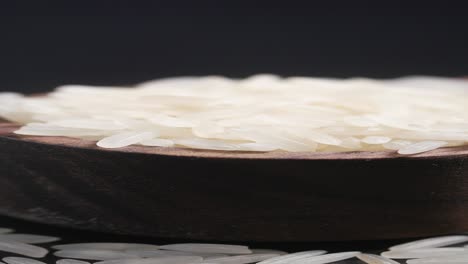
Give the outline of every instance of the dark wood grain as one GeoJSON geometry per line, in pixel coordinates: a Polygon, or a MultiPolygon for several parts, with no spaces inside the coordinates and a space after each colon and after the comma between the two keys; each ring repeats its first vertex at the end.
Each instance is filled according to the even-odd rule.
{"type": "Polygon", "coordinates": [[[114,150],[106,150],[95,147],[95,142],[59,137],[19,137],[11,133],[17,126],[4,122],[0,127],[0,213],[29,220],[84,229],[120,233],[184,239],[239,241],[269,241],[273,242],[383,239],[426,236],[468,231],[468,147],[447,148],[412,156],[399,156],[391,152],[307,153],[274,152],[270,153],[240,153],[167,148],[152,148],[135,146],[114,150]]]}

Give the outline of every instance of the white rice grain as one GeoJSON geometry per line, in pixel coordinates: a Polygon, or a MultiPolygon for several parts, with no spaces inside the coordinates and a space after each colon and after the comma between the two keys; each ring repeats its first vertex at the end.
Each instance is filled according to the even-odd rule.
{"type": "Polygon", "coordinates": [[[444,256],[454,255],[466,253],[468,252],[466,249],[453,247],[447,248],[446,246],[441,248],[419,248],[415,249],[397,250],[388,251],[381,253],[381,256],[388,258],[395,259],[401,259],[422,258],[444,256]]]}
{"type": "Polygon", "coordinates": [[[47,255],[48,254],[48,250],[44,248],[19,242],[11,241],[0,241],[0,251],[8,252],[35,258],[41,258],[47,255]]]}
{"type": "Polygon", "coordinates": [[[126,249],[128,250],[124,250],[124,252],[140,257],[147,258],[155,257],[174,256],[190,256],[201,257],[205,258],[207,256],[215,255],[216,258],[219,254],[204,254],[188,252],[177,251],[167,250],[159,250],[137,249],[126,249]]]}
{"type": "Polygon", "coordinates": [[[10,264],[45,264],[44,262],[29,258],[19,257],[6,257],[2,259],[5,263],[10,264]]]}
{"type": "Polygon", "coordinates": [[[118,251],[110,250],[88,249],[78,249],[76,250],[61,250],[54,252],[54,255],[58,257],[65,258],[93,260],[102,260],[123,259],[136,258],[137,256],[127,253],[118,251]]]}
{"type": "Polygon", "coordinates": [[[287,252],[279,250],[271,249],[251,249],[253,255],[254,254],[273,254],[284,255],[288,254],[287,252]]]}
{"type": "Polygon", "coordinates": [[[20,242],[28,244],[32,244],[47,243],[54,242],[60,240],[60,238],[51,236],[38,235],[32,234],[22,234],[16,233],[14,234],[0,234],[0,241],[3,240],[20,242]]]}
{"type": "Polygon", "coordinates": [[[406,140],[393,140],[389,142],[382,145],[385,148],[391,150],[398,150],[406,146],[413,144],[413,142],[406,140]]]}
{"type": "Polygon", "coordinates": [[[107,260],[94,263],[95,264],[186,264],[199,263],[204,259],[200,257],[186,256],[173,256],[171,257],[163,257],[149,258],[127,259],[107,260]]]}
{"type": "Polygon", "coordinates": [[[60,259],[56,261],[56,264],[91,264],[91,263],[86,261],[73,259],[60,259]]]}
{"type": "Polygon", "coordinates": [[[398,150],[398,154],[409,155],[416,154],[429,151],[432,150],[442,147],[448,144],[448,142],[442,141],[423,141],[421,142],[420,142],[405,146],[398,150]]]}
{"type": "Polygon", "coordinates": [[[153,132],[122,132],[124,133],[117,134],[104,138],[97,142],[97,145],[104,148],[119,148],[128,146],[134,144],[136,144],[142,141],[149,140],[157,136],[157,134],[153,132]]]}
{"type": "Polygon", "coordinates": [[[252,253],[250,249],[246,246],[238,245],[216,244],[183,243],[181,244],[173,244],[160,246],[160,249],[179,251],[187,252],[206,253],[211,253],[232,254],[248,254],[252,253]]]}
{"type": "Polygon", "coordinates": [[[408,261],[405,263],[412,264],[460,264],[464,264],[468,263],[468,254],[460,254],[456,255],[442,256],[436,257],[432,257],[424,258],[406,260],[408,261]]]}
{"type": "Polygon", "coordinates": [[[418,240],[406,243],[393,246],[389,248],[391,251],[398,250],[406,250],[424,248],[434,248],[441,247],[458,244],[463,243],[468,241],[468,236],[464,235],[456,235],[452,236],[446,236],[430,238],[418,240]]]}
{"type": "Polygon", "coordinates": [[[399,264],[399,263],[393,260],[380,256],[372,254],[359,254],[358,256],[357,254],[357,258],[369,264],[399,264]]]}
{"type": "Polygon", "coordinates": [[[278,254],[249,254],[247,255],[231,256],[210,258],[206,261],[210,263],[225,264],[242,264],[255,263],[261,261],[270,259],[274,257],[279,256],[278,254]]]}
{"type": "Polygon", "coordinates": [[[152,139],[144,140],[140,141],[140,144],[144,146],[148,146],[165,147],[170,147],[174,146],[174,142],[172,140],[157,138],[152,139]]]}
{"type": "Polygon", "coordinates": [[[352,258],[357,256],[361,253],[359,252],[339,252],[341,253],[336,253],[328,254],[317,256],[310,257],[303,259],[296,260],[292,262],[289,263],[294,264],[323,264],[328,263],[335,262],[352,258]]]}
{"type": "Polygon", "coordinates": [[[369,144],[381,145],[382,144],[389,143],[387,142],[391,141],[391,138],[383,136],[367,136],[362,139],[362,142],[369,144]]]}
{"type": "Polygon", "coordinates": [[[91,242],[87,243],[79,243],[61,244],[52,246],[53,249],[62,250],[82,250],[86,249],[95,250],[113,250],[117,251],[132,250],[158,250],[160,246],[151,244],[131,243],[126,243],[104,242],[91,242]]]}
{"type": "Polygon", "coordinates": [[[321,250],[312,250],[310,251],[305,251],[288,254],[276,257],[266,260],[259,262],[259,264],[285,264],[290,263],[294,261],[306,258],[322,255],[327,253],[327,251],[321,250]]]}

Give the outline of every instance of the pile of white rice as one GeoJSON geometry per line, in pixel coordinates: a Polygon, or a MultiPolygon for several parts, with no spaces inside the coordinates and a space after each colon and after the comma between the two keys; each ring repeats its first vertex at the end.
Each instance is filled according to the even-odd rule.
{"type": "Polygon", "coordinates": [[[102,87],[75,85],[62,86],[45,96],[29,97],[13,93],[0,93],[0,117],[24,125],[14,133],[22,135],[63,136],[95,140],[98,146],[105,148],[118,148],[130,145],[139,145],[159,147],[176,147],[230,151],[273,151],[310,152],[375,151],[394,150],[401,154],[415,154],[447,146],[460,146],[468,143],[468,82],[461,79],[430,77],[409,77],[386,80],[376,80],[360,78],[344,79],[334,79],[299,77],[282,78],[274,75],[258,75],[243,79],[231,79],[219,76],[171,78],[152,81],[131,87],[102,87]]]}

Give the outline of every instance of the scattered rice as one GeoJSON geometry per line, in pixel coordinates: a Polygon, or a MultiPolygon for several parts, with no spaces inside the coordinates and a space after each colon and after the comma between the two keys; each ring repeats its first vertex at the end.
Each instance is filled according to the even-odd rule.
{"type": "Polygon", "coordinates": [[[191,256],[202,257],[204,258],[209,256],[213,256],[218,257],[219,255],[224,256],[226,255],[218,254],[214,254],[206,253],[202,254],[198,253],[198,254],[190,252],[186,252],[167,250],[158,250],[136,249],[129,249],[124,251],[124,252],[140,257],[148,258],[149,257],[153,257],[174,256],[191,256]]]}
{"type": "Polygon", "coordinates": [[[8,252],[35,258],[41,258],[47,255],[48,254],[48,250],[44,248],[19,242],[12,241],[8,241],[4,240],[6,241],[0,241],[0,251],[8,252]]]}
{"type": "Polygon", "coordinates": [[[200,257],[186,256],[173,256],[171,257],[146,258],[130,259],[110,260],[97,262],[93,264],[190,264],[199,263],[204,259],[200,257]]]}
{"type": "Polygon", "coordinates": [[[316,256],[311,257],[297,260],[289,263],[293,264],[323,264],[328,263],[335,262],[352,258],[357,256],[361,253],[359,252],[342,252],[338,253],[335,253],[316,256]]]}
{"type": "Polygon", "coordinates": [[[206,253],[211,253],[232,254],[248,254],[252,253],[250,249],[246,246],[237,245],[217,244],[212,244],[190,243],[184,243],[180,244],[172,244],[168,245],[160,246],[161,249],[170,250],[189,252],[206,253]]]}
{"type": "Polygon", "coordinates": [[[425,248],[434,248],[452,245],[463,243],[468,241],[468,236],[464,235],[455,235],[453,236],[446,236],[430,238],[418,240],[398,245],[393,246],[389,248],[391,251],[398,250],[407,250],[425,248]]]}
{"type": "MultiPolygon", "coordinates": [[[[233,256],[233,255],[222,254],[216,253],[198,253],[196,254],[203,257],[204,261],[204,262],[208,262],[205,260],[211,260],[209,259],[217,258],[233,256]],[[203,254],[205,256],[202,256],[203,254]]],[[[247,255],[249,254],[244,254],[247,255]]]]}
{"type": "Polygon", "coordinates": [[[14,234],[0,234],[0,241],[3,240],[20,242],[28,244],[34,244],[45,243],[54,242],[60,240],[60,238],[56,237],[39,235],[29,234],[22,234],[16,233],[14,234]]]}
{"type": "Polygon", "coordinates": [[[452,247],[450,248],[423,248],[403,250],[396,250],[388,251],[381,253],[381,256],[388,258],[395,259],[401,259],[422,258],[453,255],[468,253],[467,249],[456,247],[452,247]]]}
{"type": "Polygon", "coordinates": [[[284,255],[288,254],[287,252],[278,250],[270,249],[250,249],[253,255],[254,254],[273,254],[284,255]]]}
{"type": "Polygon", "coordinates": [[[247,254],[249,255],[232,256],[222,257],[210,258],[206,260],[205,261],[205,262],[221,264],[243,264],[254,263],[265,260],[270,259],[274,257],[279,256],[278,254],[247,254]]]}
{"type": "Polygon", "coordinates": [[[58,257],[67,258],[93,260],[106,260],[121,259],[125,259],[136,258],[137,256],[128,253],[117,251],[110,250],[88,249],[80,249],[82,250],[76,249],[78,250],[61,250],[53,253],[58,257]]]}
{"type": "Polygon", "coordinates": [[[412,264],[460,264],[464,264],[468,263],[468,254],[460,254],[458,255],[453,255],[436,257],[424,258],[406,260],[408,261],[405,263],[412,264]]]}
{"type": "Polygon", "coordinates": [[[321,250],[312,250],[310,251],[305,251],[288,254],[276,257],[266,260],[259,262],[259,264],[284,264],[292,262],[298,260],[311,257],[322,255],[327,253],[327,251],[321,250]]]}
{"type": "MultiPolygon", "coordinates": [[[[91,264],[89,262],[76,259],[101,260],[93,264],[248,264],[252,263],[263,264],[322,264],[336,262],[355,257],[368,264],[398,264],[393,259],[410,259],[405,262],[411,264],[420,264],[429,263],[433,264],[468,263],[468,245],[445,247],[452,245],[468,242],[468,235],[452,235],[418,240],[394,246],[388,251],[381,253],[381,256],[357,252],[357,251],[326,254],[325,250],[315,250],[292,253],[271,249],[250,249],[246,246],[238,245],[197,243],[190,243],[174,244],[159,246],[151,244],[127,243],[110,243],[100,242],[64,244],[50,246],[60,251],[53,252],[55,256],[63,258],[57,260],[55,264],[91,264]]],[[[12,240],[7,240],[8,237],[36,243],[45,243],[57,241],[57,237],[28,234],[7,234],[0,234],[0,251],[13,253],[35,258],[40,258],[47,255],[47,249],[12,240]]],[[[29,258],[15,256],[2,258],[6,264],[45,264],[44,262],[29,258]]]]}
{"type": "Polygon", "coordinates": [[[65,136],[97,141],[97,145],[104,148],[119,148],[136,144],[151,147],[176,147],[228,151],[284,151],[299,152],[362,151],[375,151],[394,150],[403,155],[411,155],[445,147],[467,145],[468,139],[468,81],[449,78],[423,77],[410,77],[388,80],[377,80],[358,78],[340,80],[334,79],[298,77],[282,78],[272,75],[257,75],[244,79],[230,79],[218,76],[170,78],[147,82],[133,87],[100,87],[73,85],[61,86],[44,97],[27,97],[13,93],[0,93],[0,117],[24,125],[14,133],[24,135],[65,136]]]}
{"type": "Polygon", "coordinates": [[[127,250],[155,250],[160,249],[158,245],[147,244],[133,243],[123,243],[101,242],[93,242],[89,243],[78,243],[64,244],[56,245],[52,246],[53,249],[64,250],[81,250],[85,249],[114,250],[118,250],[122,251],[127,250]]]}
{"type": "Polygon", "coordinates": [[[44,262],[29,258],[17,257],[6,257],[2,259],[5,263],[10,264],[46,264],[44,262]]]}
{"type": "Polygon", "coordinates": [[[70,259],[60,259],[56,261],[56,264],[92,264],[89,262],[80,260],[70,259]]]}
{"type": "Polygon", "coordinates": [[[359,254],[358,256],[357,254],[357,258],[369,264],[399,264],[399,263],[393,260],[380,256],[372,254],[359,254]]]}

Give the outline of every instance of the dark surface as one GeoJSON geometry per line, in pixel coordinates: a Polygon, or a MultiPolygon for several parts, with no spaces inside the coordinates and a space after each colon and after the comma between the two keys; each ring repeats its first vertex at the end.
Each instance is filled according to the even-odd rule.
{"type": "Polygon", "coordinates": [[[219,74],[235,77],[242,77],[256,73],[268,72],[286,75],[299,75],[345,77],[354,76],[387,77],[415,74],[458,76],[468,73],[468,30],[467,1],[282,1],[268,0],[236,1],[192,0],[89,1],[76,1],[14,1],[3,1],[0,5],[0,89],[27,92],[47,91],[60,84],[78,83],[83,84],[131,84],[154,78],[178,75],[196,75],[219,74]]]}
{"type": "MultiPolygon", "coordinates": [[[[142,243],[147,243],[160,245],[170,243],[197,242],[190,240],[173,240],[143,237],[141,236],[131,236],[115,235],[104,233],[76,230],[29,222],[3,216],[0,216],[0,227],[5,227],[14,228],[17,233],[22,233],[48,235],[60,237],[63,240],[51,243],[39,244],[39,245],[50,249],[50,246],[55,244],[93,242],[119,242],[142,243]]],[[[245,242],[240,244],[247,245],[252,248],[264,248],[284,250],[291,253],[299,251],[320,249],[332,252],[353,251],[357,250],[369,253],[378,253],[393,245],[404,242],[404,240],[389,240],[385,241],[359,241],[337,242],[305,243],[257,243],[245,242]]],[[[41,260],[49,264],[53,264],[58,259],[51,254],[41,260]]],[[[350,260],[339,262],[343,264],[352,264],[363,263],[356,259],[350,259],[350,260]]],[[[0,251],[0,258],[18,255],[0,251]]]]}
{"type": "Polygon", "coordinates": [[[467,148],[451,148],[410,157],[373,157],[373,153],[343,153],[322,159],[304,153],[292,158],[287,155],[266,158],[237,154],[219,154],[218,158],[211,152],[200,152],[175,149],[147,154],[135,147],[111,151],[97,149],[93,142],[55,137],[23,137],[17,138],[7,133],[14,130],[11,124],[2,127],[3,134],[0,138],[0,213],[35,221],[84,229],[178,239],[287,242],[386,239],[425,236],[462,232],[468,229],[468,180],[468,161],[467,148]]]}

